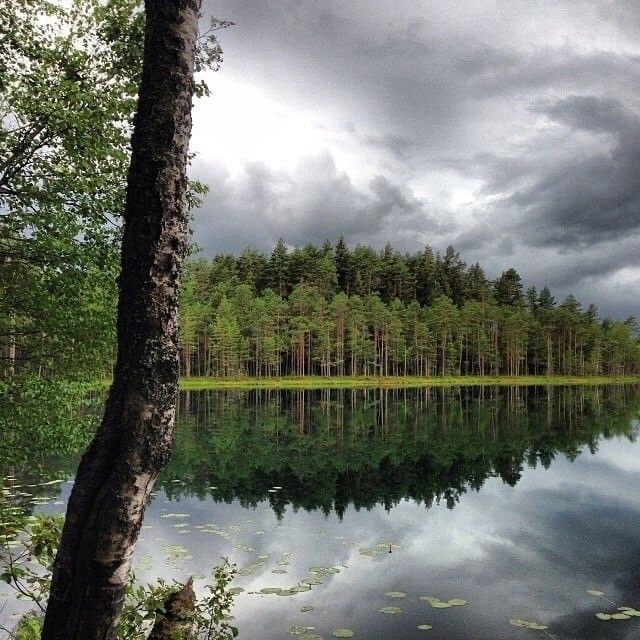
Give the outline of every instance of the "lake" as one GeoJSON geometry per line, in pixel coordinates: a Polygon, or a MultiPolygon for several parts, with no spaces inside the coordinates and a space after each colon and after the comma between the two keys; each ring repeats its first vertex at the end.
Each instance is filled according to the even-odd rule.
{"type": "MultiPolygon", "coordinates": [[[[223,555],[237,566],[234,618],[242,639],[276,640],[309,626],[306,638],[331,638],[334,630],[347,627],[359,639],[423,638],[489,640],[523,638],[628,639],[640,637],[640,616],[600,621],[595,613],[620,613],[616,607],[640,607],[640,389],[635,386],[608,387],[502,387],[288,391],[206,391],[181,393],[175,453],[161,478],[147,511],[134,565],[138,578],[197,576],[196,584],[202,584],[223,555]]],[[[33,453],[34,464],[3,461],[5,497],[28,510],[62,511],[71,487],[71,474],[77,458],[41,451],[33,453]],[[57,479],[65,482],[29,488],[23,486],[57,479]]],[[[5,586],[0,588],[6,602],[2,617],[6,622],[20,608],[5,586]]]]}

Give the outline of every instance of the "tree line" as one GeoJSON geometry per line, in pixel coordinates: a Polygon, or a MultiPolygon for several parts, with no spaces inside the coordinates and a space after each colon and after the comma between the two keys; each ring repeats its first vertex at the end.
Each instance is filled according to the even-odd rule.
{"type": "Polygon", "coordinates": [[[401,254],[388,244],[381,252],[361,245],[350,249],[342,237],[334,246],[326,241],[320,248],[310,244],[290,250],[281,239],[268,256],[249,248],[240,255],[220,254],[211,259],[192,259],[186,267],[181,296],[180,372],[185,376],[251,377],[306,376],[567,375],[630,375],[640,373],[640,349],[635,318],[620,321],[600,318],[594,304],[585,309],[572,295],[558,304],[547,286],[538,291],[534,285],[525,290],[518,271],[510,267],[494,280],[488,278],[479,263],[468,267],[451,245],[442,256],[428,247],[416,254],[401,254]]]}

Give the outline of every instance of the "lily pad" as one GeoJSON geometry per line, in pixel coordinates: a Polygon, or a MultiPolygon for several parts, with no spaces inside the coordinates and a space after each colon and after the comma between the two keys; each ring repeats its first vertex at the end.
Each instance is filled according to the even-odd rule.
{"type": "Polygon", "coordinates": [[[234,587],[230,589],[229,588],[229,593],[233,595],[237,595],[244,592],[245,590],[244,588],[240,587],[234,587]]]}
{"type": "Polygon", "coordinates": [[[291,635],[297,636],[302,635],[302,634],[307,632],[307,628],[303,626],[297,625],[293,625],[287,629],[288,634],[291,635]]]}
{"type": "Polygon", "coordinates": [[[300,584],[291,588],[290,591],[294,593],[300,593],[312,590],[310,586],[304,584],[300,584]]]}
{"type": "Polygon", "coordinates": [[[611,619],[620,620],[626,620],[631,618],[632,617],[624,613],[614,613],[616,614],[611,614],[611,619]]]}
{"type": "Polygon", "coordinates": [[[386,606],[379,609],[377,610],[380,612],[388,614],[398,614],[403,612],[402,608],[394,606],[386,606]]]}
{"type": "Polygon", "coordinates": [[[322,636],[316,633],[309,632],[303,634],[299,636],[300,640],[323,640],[322,636]]]}
{"type": "Polygon", "coordinates": [[[437,601],[435,602],[430,602],[430,605],[434,608],[448,608],[452,606],[449,602],[437,601]]]}
{"type": "Polygon", "coordinates": [[[305,605],[300,608],[300,612],[304,613],[312,611],[316,608],[315,607],[311,605],[305,605]]]}
{"type": "Polygon", "coordinates": [[[283,591],[283,589],[278,587],[268,587],[260,590],[260,593],[265,594],[277,594],[283,591]]]}
{"type": "Polygon", "coordinates": [[[433,628],[431,625],[427,624],[421,624],[417,626],[418,629],[423,630],[429,630],[433,628]]]}
{"type": "Polygon", "coordinates": [[[336,630],[332,632],[333,637],[344,638],[349,638],[354,636],[354,632],[350,630],[345,628],[341,628],[336,630]]]}
{"type": "Polygon", "coordinates": [[[612,615],[601,612],[597,613],[594,615],[599,619],[605,621],[607,621],[611,619],[611,616],[612,615]]]}
{"type": "Polygon", "coordinates": [[[604,595],[604,592],[596,590],[591,590],[591,589],[586,591],[588,594],[599,597],[604,595]]]}
{"type": "Polygon", "coordinates": [[[386,596],[390,598],[402,598],[406,597],[407,594],[405,592],[397,591],[389,591],[391,592],[386,592],[385,595],[386,596]]]}
{"type": "Polygon", "coordinates": [[[452,599],[448,600],[448,604],[452,606],[464,606],[468,604],[468,601],[463,599],[457,598],[452,599]]]}
{"type": "Polygon", "coordinates": [[[510,619],[509,623],[513,626],[530,629],[531,630],[544,630],[548,628],[547,626],[534,622],[528,621],[521,619],[510,619]]]}

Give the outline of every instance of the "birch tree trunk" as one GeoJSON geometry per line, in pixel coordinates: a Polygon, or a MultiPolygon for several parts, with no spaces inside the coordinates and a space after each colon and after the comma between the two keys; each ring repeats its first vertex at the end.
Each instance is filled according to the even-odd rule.
{"type": "Polygon", "coordinates": [[[144,61],[133,138],[125,210],[117,325],[118,351],[113,385],[110,389],[102,422],[79,466],[54,567],[52,586],[42,634],[42,640],[113,640],[124,598],[127,576],[149,494],[171,451],[178,378],[177,321],[177,300],[180,270],[187,242],[187,154],[191,125],[194,63],[200,0],[145,0],[146,24],[144,61]]]}

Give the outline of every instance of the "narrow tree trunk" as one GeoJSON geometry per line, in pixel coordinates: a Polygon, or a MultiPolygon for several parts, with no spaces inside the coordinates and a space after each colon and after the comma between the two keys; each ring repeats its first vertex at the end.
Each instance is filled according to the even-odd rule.
{"type": "Polygon", "coordinates": [[[128,179],[117,320],[118,352],[113,385],[110,390],[103,420],[78,469],[54,569],[52,586],[42,634],[43,640],[112,640],[122,606],[130,564],[148,498],[158,474],[170,456],[177,390],[178,359],[177,340],[177,300],[179,275],[187,240],[186,162],[191,123],[194,61],[200,0],[146,0],[145,52],[128,179]]]}

